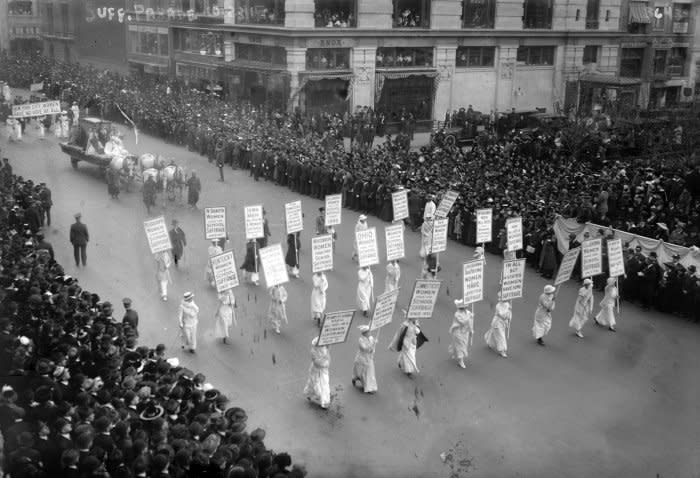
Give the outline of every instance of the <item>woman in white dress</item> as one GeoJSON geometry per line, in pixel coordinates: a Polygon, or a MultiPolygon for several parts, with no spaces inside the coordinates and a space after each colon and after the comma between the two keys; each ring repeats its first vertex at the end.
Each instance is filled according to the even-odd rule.
{"type": "Polygon", "coordinates": [[[545,285],[543,293],[539,296],[538,306],[535,312],[533,327],[533,335],[539,345],[544,346],[543,337],[547,335],[551,328],[552,320],[551,314],[555,307],[555,297],[556,287],[549,285],[545,285]]]}
{"type": "Polygon", "coordinates": [[[575,305],[573,316],[568,325],[574,329],[577,337],[583,338],[582,329],[592,313],[593,303],[592,279],[587,278],[583,281],[583,285],[579,290],[575,305]]]}
{"type": "Polygon", "coordinates": [[[311,357],[312,359],[308,374],[307,382],[304,388],[304,394],[308,400],[319,405],[322,409],[328,409],[330,402],[330,394],[329,369],[331,357],[327,346],[318,346],[318,337],[315,337],[312,341],[311,357]]]}
{"type": "Polygon", "coordinates": [[[229,289],[218,294],[218,307],[215,316],[215,335],[222,338],[222,342],[226,344],[227,340],[230,336],[230,328],[237,323],[234,308],[236,303],[235,300],[235,296],[232,289],[229,289]]]}
{"type": "Polygon", "coordinates": [[[417,319],[408,319],[404,321],[392,340],[389,349],[399,352],[398,359],[398,366],[406,375],[410,376],[415,373],[419,373],[419,369],[417,365],[416,355],[417,345],[417,339],[420,332],[419,324],[417,319]]]}
{"type": "Polygon", "coordinates": [[[363,267],[358,270],[358,284],[356,297],[357,307],[363,314],[366,318],[372,305],[373,295],[373,275],[369,267],[363,267]]]}
{"type": "Polygon", "coordinates": [[[328,282],[325,273],[321,272],[316,272],[312,277],[312,282],[313,288],[311,294],[311,309],[312,319],[316,320],[317,324],[320,325],[322,319],[326,308],[326,294],[328,287],[328,282]]]}
{"type": "Polygon", "coordinates": [[[359,329],[361,333],[359,340],[359,346],[358,351],[355,357],[352,376],[352,383],[355,387],[358,381],[364,392],[365,393],[375,393],[377,390],[374,361],[374,356],[376,345],[376,339],[370,333],[370,329],[368,325],[361,325],[359,329]]]}
{"type": "Polygon", "coordinates": [[[419,256],[424,259],[430,252],[432,247],[433,233],[433,217],[431,216],[429,217],[425,217],[420,229],[421,233],[421,247],[419,251],[419,256]]]}
{"type": "Polygon", "coordinates": [[[283,321],[286,325],[288,323],[286,311],[286,303],[288,296],[286,289],[280,284],[269,289],[270,301],[268,312],[268,316],[277,334],[281,334],[280,327],[283,321]]]}
{"type": "Polygon", "coordinates": [[[41,140],[45,140],[46,128],[45,126],[46,116],[40,116],[36,118],[38,130],[39,130],[39,139],[41,140]]]}
{"type": "Polygon", "coordinates": [[[363,214],[361,214],[358,219],[358,221],[355,226],[355,235],[353,238],[353,254],[352,259],[353,261],[358,260],[359,262],[358,251],[357,238],[357,234],[359,231],[363,231],[368,229],[367,216],[363,214]]]}
{"type": "Polygon", "coordinates": [[[452,341],[448,348],[451,357],[457,361],[460,367],[466,368],[465,360],[468,359],[470,341],[474,331],[473,324],[473,315],[471,311],[467,310],[467,306],[461,298],[454,301],[457,310],[454,315],[453,321],[450,327],[449,332],[452,338],[452,341]]]}
{"type": "Polygon", "coordinates": [[[401,272],[400,266],[397,260],[394,260],[387,263],[386,267],[385,288],[384,293],[396,290],[399,288],[399,283],[401,272]]]}
{"type": "Polygon", "coordinates": [[[160,294],[163,301],[167,301],[168,295],[168,285],[171,281],[171,278],[169,270],[171,264],[170,251],[163,251],[156,254],[155,257],[157,268],[156,277],[159,287],[160,294]]]}
{"type": "Polygon", "coordinates": [[[596,315],[595,320],[598,325],[608,326],[609,330],[615,332],[616,318],[615,320],[614,308],[616,304],[616,301],[619,295],[616,283],[616,278],[610,277],[607,281],[604,298],[600,303],[601,311],[596,315]]]}
{"type": "Polygon", "coordinates": [[[53,118],[53,131],[55,136],[59,139],[63,137],[62,132],[62,126],[59,115],[54,115],[53,118]]]}
{"type": "Polygon", "coordinates": [[[503,357],[507,357],[507,334],[512,316],[511,306],[510,302],[501,300],[501,294],[499,291],[499,300],[495,308],[495,313],[490,328],[483,337],[489,347],[498,353],[503,357]]]}
{"type": "MultiPolygon", "coordinates": [[[[223,252],[221,248],[218,244],[219,241],[216,239],[212,239],[211,244],[207,250],[209,259],[223,252]]],[[[211,287],[216,287],[212,266],[210,260],[207,260],[206,271],[206,277],[211,287]]]]}
{"type": "Polygon", "coordinates": [[[60,119],[60,124],[61,138],[69,138],[70,134],[70,126],[69,119],[67,115],[67,113],[64,109],[61,114],[60,119]]]}

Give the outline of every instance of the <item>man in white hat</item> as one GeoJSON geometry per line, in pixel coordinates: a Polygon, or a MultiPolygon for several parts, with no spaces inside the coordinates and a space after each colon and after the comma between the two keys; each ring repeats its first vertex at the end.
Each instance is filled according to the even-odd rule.
{"type": "Polygon", "coordinates": [[[354,360],[352,376],[352,382],[353,386],[357,386],[357,381],[365,393],[375,393],[377,390],[374,361],[374,356],[376,345],[376,339],[370,333],[370,325],[362,325],[358,327],[361,334],[359,338],[359,348],[354,360]]]}
{"type": "Polygon", "coordinates": [[[452,338],[452,342],[449,346],[448,350],[452,358],[456,360],[461,368],[466,368],[465,360],[468,359],[469,348],[471,338],[474,332],[473,315],[468,309],[463,299],[457,299],[454,302],[457,309],[454,315],[453,321],[450,327],[449,332],[452,338]]]}
{"type": "Polygon", "coordinates": [[[584,337],[581,331],[583,327],[590,317],[592,312],[593,302],[592,280],[590,278],[586,278],[583,282],[583,286],[579,290],[575,305],[573,316],[568,325],[573,328],[577,337],[582,338],[584,337]]]}
{"type": "Polygon", "coordinates": [[[543,337],[547,335],[551,328],[552,320],[551,314],[555,307],[555,296],[556,288],[551,285],[546,285],[543,292],[539,298],[538,305],[534,316],[533,335],[539,345],[544,346],[543,337]]]}
{"type": "Polygon", "coordinates": [[[355,237],[353,243],[353,254],[352,259],[353,261],[357,260],[359,261],[358,253],[357,234],[360,231],[367,230],[368,228],[367,220],[367,216],[362,213],[359,217],[357,222],[355,226],[355,237]]]}
{"type": "Polygon", "coordinates": [[[304,394],[308,400],[319,405],[322,409],[328,409],[330,405],[330,394],[329,369],[331,357],[327,346],[318,346],[318,337],[315,337],[312,341],[311,357],[312,361],[309,368],[307,381],[304,390],[304,394]]]}
{"type": "Polygon", "coordinates": [[[195,353],[197,342],[197,331],[199,307],[194,303],[194,294],[188,291],[184,293],[183,298],[180,304],[179,309],[178,318],[179,326],[181,330],[182,344],[183,349],[187,348],[190,353],[195,353]]]}

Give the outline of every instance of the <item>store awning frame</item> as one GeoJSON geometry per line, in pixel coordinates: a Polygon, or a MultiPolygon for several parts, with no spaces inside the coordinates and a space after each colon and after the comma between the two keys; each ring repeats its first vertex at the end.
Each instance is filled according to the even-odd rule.
{"type": "Polygon", "coordinates": [[[631,1],[629,9],[629,24],[651,24],[651,18],[649,14],[649,9],[647,1],[631,1]]]}
{"type": "Polygon", "coordinates": [[[242,69],[271,74],[285,74],[290,75],[285,66],[277,65],[268,63],[258,62],[248,60],[234,59],[223,64],[224,67],[230,69],[242,69]]]}
{"type": "Polygon", "coordinates": [[[635,86],[641,84],[641,79],[635,78],[629,78],[613,75],[609,75],[597,73],[588,73],[580,76],[579,79],[582,82],[592,83],[604,85],[619,86],[635,86]]]}
{"type": "Polygon", "coordinates": [[[433,88],[436,89],[440,77],[439,72],[434,69],[420,69],[418,70],[412,69],[406,70],[395,70],[385,71],[377,70],[375,76],[375,102],[379,100],[386,80],[403,79],[413,76],[425,76],[434,80],[434,84],[433,88]]]}

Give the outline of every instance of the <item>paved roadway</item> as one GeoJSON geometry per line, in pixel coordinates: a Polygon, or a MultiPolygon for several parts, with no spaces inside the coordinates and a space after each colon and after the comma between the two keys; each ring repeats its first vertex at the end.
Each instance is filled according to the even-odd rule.
{"type": "MultiPolygon", "coordinates": [[[[524,299],[515,301],[508,360],[487,349],[482,338],[490,322],[501,262],[497,256],[487,255],[487,300],[476,305],[476,335],[468,369],[462,370],[447,356],[448,332],[453,312],[452,300],[460,293],[459,265],[472,257],[473,249],[452,242],[441,256],[443,287],[433,320],[423,320],[423,327],[430,340],[417,354],[422,374],[410,380],[397,369],[395,353],[386,350],[398,320],[381,332],[376,359],[379,394],[367,397],[351,387],[350,380],[358,333],[354,326],[346,344],[332,347],[331,379],[332,405],[327,413],[308,404],[301,395],[309,363],[311,338],[318,332],[310,317],[310,241],[320,201],[302,196],[305,219],[302,278],[288,283],[290,324],[277,337],[265,322],[266,290],[245,285],[236,288],[238,323],[231,345],[224,345],[213,336],[215,295],[205,282],[206,247],[201,214],[159,198],[157,213],[180,220],[189,240],[183,267],[174,271],[169,302],[159,301],[153,259],[149,253],[141,222],[147,217],[140,192],[123,193],[119,201],[111,200],[94,166],[82,164],[74,171],[52,137],[42,142],[28,136],[22,145],[2,144],[17,173],[48,183],[54,193],[54,223],[47,235],[67,273],[79,277],[82,285],[115,303],[119,315],[121,297],[129,295],[141,317],[142,341],[153,346],[160,341],[189,368],[203,371],[232,401],[249,412],[249,430],[259,426],[268,430],[267,445],[306,463],[312,477],[591,477],[700,477],[699,351],[700,327],[678,318],[645,312],[624,303],[617,334],[589,325],[581,342],[567,329],[577,285],[567,283],[561,291],[546,348],[537,347],[531,336],[532,314],[545,281],[528,268],[524,299]],[[198,354],[180,353],[175,313],[182,292],[193,289],[201,310],[198,354]],[[74,267],[67,233],[74,212],[81,211],[91,233],[86,270],[74,267]]],[[[133,152],[158,152],[199,171],[204,185],[200,206],[226,204],[231,218],[242,219],[242,206],[264,202],[271,225],[272,243],[283,241],[283,204],[301,196],[267,182],[254,183],[245,172],[226,170],[226,183],[216,182],[217,172],[206,160],[180,148],[143,135],[137,147],[129,135],[127,145],[133,152]]],[[[334,272],[329,273],[328,311],[354,307],[357,278],[351,255],[351,238],[357,214],[344,209],[334,272]]],[[[407,231],[400,304],[407,304],[414,279],[419,275],[419,234],[407,231]]],[[[243,228],[238,221],[229,231],[238,262],[244,253],[243,228]]],[[[375,267],[375,293],[383,292],[384,267],[375,267]]],[[[382,222],[371,216],[370,225],[379,227],[380,252],[383,248],[382,222]]],[[[596,293],[596,311],[602,294],[596,293]]]]}

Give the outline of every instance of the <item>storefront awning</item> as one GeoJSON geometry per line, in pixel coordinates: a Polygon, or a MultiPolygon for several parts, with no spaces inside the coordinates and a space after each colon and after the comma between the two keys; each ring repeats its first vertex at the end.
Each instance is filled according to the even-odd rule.
{"type": "Polygon", "coordinates": [[[643,24],[647,24],[651,23],[651,19],[649,14],[647,2],[639,1],[630,1],[630,12],[629,23],[643,24]]]}
{"type": "Polygon", "coordinates": [[[343,70],[339,71],[335,70],[323,70],[321,71],[317,70],[312,71],[303,71],[299,72],[299,74],[301,81],[311,81],[330,80],[334,79],[345,80],[352,80],[354,75],[351,71],[347,70],[343,70]]]}
{"type": "Polygon", "coordinates": [[[439,73],[432,69],[426,69],[418,70],[411,69],[407,70],[403,70],[399,71],[395,70],[387,71],[376,71],[375,84],[375,99],[379,100],[386,80],[403,79],[413,76],[423,76],[434,79],[434,88],[436,88],[439,77],[439,73]]]}
{"type": "Polygon", "coordinates": [[[626,86],[637,85],[641,83],[641,79],[632,78],[628,78],[597,73],[588,73],[580,76],[580,81],[585,82],[616,86],[626,86]]]}

